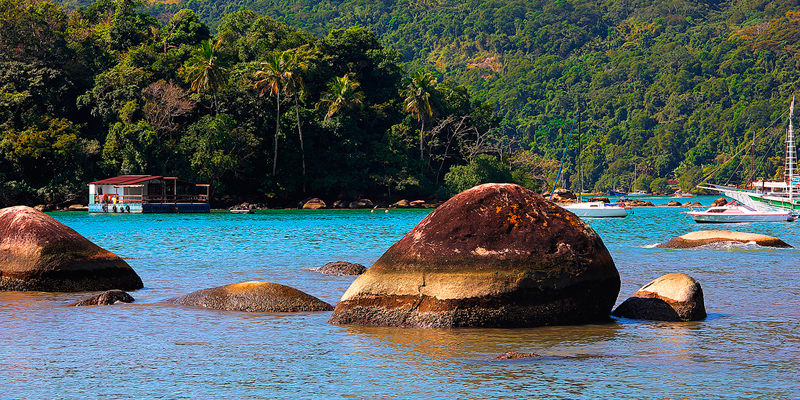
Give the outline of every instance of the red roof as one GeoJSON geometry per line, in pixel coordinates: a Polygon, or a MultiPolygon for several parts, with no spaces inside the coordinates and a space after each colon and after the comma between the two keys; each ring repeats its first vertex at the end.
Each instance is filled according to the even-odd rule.
{"type": "Polygon", "coordinates": [[[124,175],[91,182],[89,184],[102,185],[127,185],[134,184],[155,179],[162,178],[162,176],[142,175],[124,175]]]}

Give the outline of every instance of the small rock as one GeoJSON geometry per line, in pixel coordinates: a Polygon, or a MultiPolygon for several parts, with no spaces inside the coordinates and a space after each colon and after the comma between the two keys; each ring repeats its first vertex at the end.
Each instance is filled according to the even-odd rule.
{"type": "Polygon", "coordinates": [[[348,208],[350,202],[349,202],[345,200],[338,200],[334,203],[333,207],[336,209],[341,209],[348,208]]]}
{"type": "Polygon", "coordinates": [[[341,276],[346,275],[362,275],[367,269],[364,265],[341,261],[327,263],[320,267],[314,268],[311,270],[327,275],[341,276]]]}
{"type": "Polygon", "coordinates": [[[349,204],[349,208],[354,209],[372,208],[375,205],[368,199],[361,199],[352,202],[349,204]]]}
{"type": "Polygon", "coordinates": [[[675,207],[679,207],[683,204],[675,200],[670,200],[667,204],[668,206],[675,207]]]}
{"type": "Polygon", "coordinates": [[[705,319],[707,315],[705,310],[702,289],[698,281],[683,273],[671,273],[656,279],[641,288],[613,311],[612,315],[626,318],[665,321],[691,321],[705,319]]]}
{"type": "Polygon", "coordinates": [[[411,207],[411,205],[409,201],[405,199],[403,199],[396,202],[391,206],[394,208],[407,208],[411,207]]]}
{"type": "Polygon", "coordinates": [[[79,204],[72,204],[74,205],[70,205],[67,209],[69,211],[88,211],[88,206],[83,205],[79,204]]]}
{"type": "Polygon", "coordinates": [[[48,205],[41,204],[36,206],[33,208],[41,212],[48,212],[52,210],[50,206],[48,205]]]}
{"type": "Polygon", "coordinates": [[[604,203],[610,203],[610,199],[608,197],[604,197],[600,196],[601,197],[594,197],[587,200],[588,201],[592,202],[596,201],[600,201],[604,203]]]}
{"type": "Polygon", "coordinates": [[[126,292],[119,290],[110,290],[89,298],[84,299],[71,305],[74,306],[83,306],[106,305],[111,305],[119,303],[130,303],[136,300],[131,295],[126,292]]]}
{"type": "Polygon", "coordinates": [[[410,207],[415,208],[425,208],[426,206],[426,201],[422,200],[414,200],[409,203],[410,207]]]}

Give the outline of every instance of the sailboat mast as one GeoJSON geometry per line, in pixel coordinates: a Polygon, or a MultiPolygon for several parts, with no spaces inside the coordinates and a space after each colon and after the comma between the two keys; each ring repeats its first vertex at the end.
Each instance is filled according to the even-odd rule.
{"type": "Polygon", "coordinates": [[[579,108],[578,121],[578,152],[579,150],[578,159],[578,166],[579,172],[578,172],[580,184],[579,186],[578,203],[582,202],[582,193],[584,192],[583,187],[583,178],[582,155],[582,149],[581,126],[581,117],[580,110],[579,108]]]}
{"type": "Polygon", "coordinates": [[[795,175],[796,156],[793,135],[793,125],[792,121],[794,105],[794,95],[790,107],[788,130],[786,137],[786,146],[785,169],[785,179],[788,185],[788,191],[790,204],[793,204],[793,182],[795,175]]]}

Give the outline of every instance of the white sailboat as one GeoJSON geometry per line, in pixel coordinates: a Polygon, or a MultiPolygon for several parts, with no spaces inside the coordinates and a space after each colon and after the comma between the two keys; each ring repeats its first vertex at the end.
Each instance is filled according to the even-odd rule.
{"type": "MultiPolygon", "coordinates": [[[[570,204],[561,206],[581,218],[622,218],[628,215],[626,208],[621,203],[611,204],[605,203],[601,201],[586,202],[582,202],[582,195],[577,195],[578,202],[574,204],[570,204]]],[[[580,143],[580,120],[578,117],[578,129],[579,151],[578,156],[579,160],[578,164],[580,185],[580,193],[583,193],[581,148],[580,143]]],[[[568,138],[567,146],[570,143],[568,138]]],[[[563,165],[563,156],[562,158],[562,167],[563,165]]],[[[555,184],[553,190],[555,190],[555,184]]],[[[566,147],[565,152],[566,155],[566,147]]]]}
{"type": "Polygon", "coordinates": [[[790,211],[794,215],[800,214],[800,199],[798,195],[800,191],[800,178],[796,175],[797,167],[796,151],[793,136],[793,125],[792,120],[795,100],[793,96],[790,107],[787,132],[785,142],[785,158],[784,179],[780,181],[768,181],[762,180],[750,183],[749,188],[743,189],[721,185],[707,184],[698,185],[699,188],[717,191],[722,194],[731,198],[746,206],[759,211],[768,212],[790,211]]]}

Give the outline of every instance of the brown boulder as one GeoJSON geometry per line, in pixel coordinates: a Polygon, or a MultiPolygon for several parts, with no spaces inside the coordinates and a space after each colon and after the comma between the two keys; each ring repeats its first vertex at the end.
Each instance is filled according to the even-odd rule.
{"type": "Polygon", "coordinates": [[[0,290],[43,291],[59,291],[64,292],[93,291],[113,289],[132,290],[143,288],[142,280],[127,263],[116,255],[98,246],[60,222],[41,212],[27,206],[16,206],[0,210],[0,290]]]}
{"type": "Polygon", "coordinates": [[[560,202],[568,203],[575,202],[577,199],[576,195],[567,189],[556,189],[553,193],[551,201],[559,203],[560,202]]]}
{"type": "Polygon", "coordinates": [[[323,209],[327,207],[326,203],[322,200],[318,198],[312,198],[302,201],[300,207],[302,209],[310,209],[312,210],[323,209]]]}
{"type": "Polygon", "coordinates": [[[612,315],[626,318],[665,321],[692,321],[705,319],[707,315],[704,305],[703,293],[699,282],[684,273],[672,273],[663,276],[645,285],[615,309],[612,315]]]}
{"type": "Polygon", "coordinates": [[[341,209],[348,208],[350,202],[345,200],[337,200],[336,202],[335,200],[333,207],[336,209],[341,209]]]}
{"type": "Polygon", "coordinates": [[[669,206],[673,207],[677,207],[682,206],[682,203],[679,202],[675,200],[671,200],[666,204],[669,206]]]}
{"type": "Polygon", "coordinates": [[[275,283],[253,281],[233,284],[214,288],[202,289],[172,300],[176,304],[187,306],[196,306],[219,310],[243,311],[252,312],[294,312],[327,311],[333,310],[332,306],[315,297],[293,288],[275,283]]]}
{"type": "Polygon", "coordinates": [[[70,205],[67,209],[67,211],[87,211],[88,213],[88,206],[79,204],[72,204],[74,205],[70,205]]]}
{"type": "Polygon", "coordinates": [[[512,184],[484,184],[456,195],[431,213],[391,248],[349,287],[330,318],[329,323],[409,327],[524,327],[563,324],[577,324],[607,320],[620,289],[620,278],[610,254],[597,234],[578,217],[525,188],[512,184]]]}
{"type": "Polygon", "coordinates": [[[652,202],[640,200],[633,200],[627,199],[622,201],[625,206],[632,207],[653,207],[654,205],[652,202]]]}
{"type": "Polygon", "coordinates": [[[752,233],[739,232],[726,230],[714,230],[712,231],[698,231],[692,232],[658,245],[656,247],[661,248],[680,249],[697,247],[714,243],[723,243],[727,242],[748,243],[753,242],[758,245],[767,247],[786,248],[791,248],[792,246],[781,240],[770,236],[752,233]]]}
{"type": "Polygon", "coordinates": [[[327,275],[343,276],[344,275],[359,275],[364,273],[367,269],[364,265],[340,261],[327,263],[319,267],[311,269],[314,271],[327,275]]]}
{"type": "Polygon", "coordinates": [[[372,208],[374,205],[370,200],[366,199],[359,199],[361,200],[356,200],[352,202],[350,202],[349,207],[349,208],[353,209],[372,208]]]}
{"type": "Polygon", "coordinates": [[[396,202],[391,206],[394,208],[407,208],[411,207],[411,205],[409,201],[405,199],[403,199],[396,202]]]}
{"type": "Polygon", "coordinates": [[[425,208],[426,206],[426,202],[423,200],[414,200],[409,203],[410,207],[417,208],[425,208]]]}
{"type": "Polygon", "coordinates": [[[131,295],[126,292],[119,290],[110,290],[83,300],[73,304],[73,306],[83,306],[106,305],[111,305],[119,303],[130,303],[136,300],[131,295]]]}
{"type": "Polygon", "coordinates": [[[605,203],[610,203],[610,201],[608,197],[604,197],[600,196],[598,197],[594,197],[587,200],[587,201],[591,202],[595,201],[599,201],[605,203]]]}
{"type": "Polygon", "coordinates": [[[711,205],[713,207],[723,206],[727,204],[729,202],[724,198],[719,198],[715,200],[714,200],[711,205]]]}

